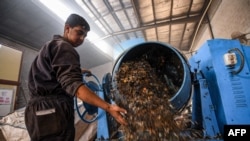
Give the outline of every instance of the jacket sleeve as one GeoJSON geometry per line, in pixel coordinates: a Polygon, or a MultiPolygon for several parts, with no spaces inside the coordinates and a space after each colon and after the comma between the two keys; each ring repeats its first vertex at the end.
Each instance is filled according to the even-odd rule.
{"type": "Polygon", "coordinates": [[[76,94],[78,88],[82,85],[83,85],[82,76],[80,65],[80,62],[79,55],[73,46],[72,46],[66,42],[61,42],[57,47],[52,50],[53,57],[52,60],[52,67],[54,71],[56,74],[57,80],[61,85],[64,90],[69,94],[73,96],[76,94]]]}

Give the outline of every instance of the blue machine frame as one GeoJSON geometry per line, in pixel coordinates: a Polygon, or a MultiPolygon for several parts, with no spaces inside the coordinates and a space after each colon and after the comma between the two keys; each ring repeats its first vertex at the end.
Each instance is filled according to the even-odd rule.
{"type": "Polygon", "coordinates": [[[217,39],[209,40],[190,58],[189,63],[190,61],[191,70],[194,74],[195,79],[194,88],[192,108],[192,117],[194,122],[198,123],[198,127],[204,128],[204,136],[211,137],[215,137],[224,134],[224,125],[250,125],[250,93],[249,89],[250,79],[250,73],[249,69],[250,65],[250,47],[243,45],[237,40],[217,39]],[[236,54],[236,64],[232,65],[226,65],[223,57],[226,53],[230,53],[233,52],[236,54]]]}

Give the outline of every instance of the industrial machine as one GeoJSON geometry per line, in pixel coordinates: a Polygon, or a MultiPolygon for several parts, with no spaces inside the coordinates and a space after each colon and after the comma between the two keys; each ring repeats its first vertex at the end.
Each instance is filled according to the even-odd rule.
{"type": "MultiPolygon", "coordinates": [[[[168,76],[165,85],[174,85],[175,89],[170,95],[169,101],[174,112],[178,113],[191,105],[191,124],[188,128],[201,131],[202,135],[201,139],[223,139],[224,129],[224,125],[250,125],[250,109],[249,105],[250,101],[250,93],[248,89],[250,82],[250,47],[242,44],[237,40],[219,39],[207,40],[198,50],[198,51],[193,54],[190,59],[185,58],[179,51],[170,45],[157,42],[148,42],[136,45],[126,51],[119,57],[115,63],[112,74],[108,73],[103,77],[102,84],[99,82],[96,84],[92,82],[86,82],[101,98],[110,103],[122,101],[122,94],[119,94],[119,89],[115,80],[117,77],[117,72],[124,62],[134,60],[143,55],[144,54],[154,68],[158,69],[162,69],[158,72],[168,76]],[[155,58],[160,56],[163,56],[163,67],[156,63],[155,58]],[[115,88],[116,93],[112,93],[111,89],[113,92],[115,88]]],[[[123,132],[119,132],[119,126],[109,114],[100,109],[83,103],[87,112],[91,114],[96,113],[97,116],[92,120],[86,122],[92,122],[97,120],[97,136],[96,140],[113,140],[111,139],[123,140],[123,132]]],[[[80,118],[84,115],[79,112],[80,118]]]]}
{"type": "Polygon", "coordinates": [[[249,105],[250,99],[250,93],[248,89],[250,82],[250,72],[249,74],[250,64],[249,60],[250,58],[250,47],[243,45],[237,40],[217,39],[213,40],[209,40],[189,59],[191,71],[194,76],[193,82],[194,86],[194,90],[192,102],[192,115],[193,121],[197,122],[200,128],[204,129],[204,136],[213,137],[224,134],[224,125],[250,125],[250,109],[249,105]]]}

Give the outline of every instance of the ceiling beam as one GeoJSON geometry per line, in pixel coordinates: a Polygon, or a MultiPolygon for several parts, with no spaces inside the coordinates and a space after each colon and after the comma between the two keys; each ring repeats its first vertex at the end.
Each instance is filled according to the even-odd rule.
{"type": "Polygon", "coordinates": [[[188,23],[192,22],[196,22],[200,20],[201,16],[199,15],[200,16],[196,16],[185,18],[183,18],[175,20],[168,21],[160,23],[158,23],[150,25],[140,27],[136,28],[129,29],[122,31],[115,32],[111,33],[110,34],[105,36],[98,39],[96,40],[101,40],[117,35],[133,32],[147,29],[152,28],[158,27],[161,26],[177,24],[188,23]]]}

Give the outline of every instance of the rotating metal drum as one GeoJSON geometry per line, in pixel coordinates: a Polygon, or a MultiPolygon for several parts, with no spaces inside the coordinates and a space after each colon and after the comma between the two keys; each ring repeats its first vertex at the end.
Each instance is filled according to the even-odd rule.
{"type": "Polygon", "coordinates": [[[114,82],[116,81],[117,73],[123,63],[130,61],[136,60],[143,56],[149,63],[151,67],[155,69],[159,75],[163,76],[166,85],[170,90],[170,94],[169,92],[170,97],[169,101],[172,106],[174,111],[180,111],[188,102],[190,98],[192,89],[191,84],[191,75],[187,61],[185,57],[176,49],[168,44],[157,42],[146,42],[137,45],[129,49],[121,54],[116,61],[112,73],[112,82],[113,88],[119,92],[114,94],[113,93],[114,100],[118,103],[123,100],[122,95],[114,82]]]}

